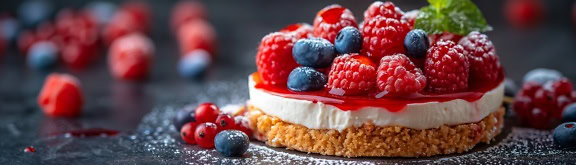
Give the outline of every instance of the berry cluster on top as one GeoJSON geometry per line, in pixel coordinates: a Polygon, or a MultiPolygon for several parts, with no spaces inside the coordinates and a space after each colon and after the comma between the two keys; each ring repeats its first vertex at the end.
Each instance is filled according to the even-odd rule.
{"type": "Polygon", "coordinates": [[[352,12],[348,9],[338,5],[330,5],[324,8],[317,13],[313,26],[303,23],[291,25],[279,31],[266,35],[261,41],[256,58],[256,63],[262,82],[267,85],[285,87],[296,92],[320,90],[324,89],[334,95],[372,95],[377,97],[410,95],[416,93],[442,94],[469,91],[470,82],[475,81],[492,82],[498,79],[502,69],[493,45],[486,35],[475,31],[462,35],[446,32],[439,34],[429,34],[425,31],[414,27],[415,20],[420,16],[417,9],[406,14],[392,3],[376,1],[364,12],[364,21],[359,27],[352,12]]]}

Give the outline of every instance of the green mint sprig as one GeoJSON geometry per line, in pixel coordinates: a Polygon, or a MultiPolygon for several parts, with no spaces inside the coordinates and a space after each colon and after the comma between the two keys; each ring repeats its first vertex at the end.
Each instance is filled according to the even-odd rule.
{"type": "Polygon", "coordinates": [[[424,30],[430,34],[437,34],[445,32],[448,32],[461,35],[466,35],[470,32],[475,31],[484,32],[492,30],[492,27],[488,25],[480,10],[477,7],[471,0],[428,0],[430,6],[422,7],[415,21],[415,28],[424,30]]]}

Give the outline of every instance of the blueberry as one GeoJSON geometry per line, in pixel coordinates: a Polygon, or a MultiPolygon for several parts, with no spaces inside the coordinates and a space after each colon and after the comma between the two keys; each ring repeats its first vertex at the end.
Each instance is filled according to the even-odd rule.
{"type": "Polygon", "coordinates": [[[32,45],[28,53],[27,60],[28,66],[36,70],[46,70],[51,69],[56,66],[58,59],[58,48],[54,43],[47,41],[41,41],[43,42],[38,42],[32,45]]]}
{"type": "Polygon", "coordinates": [[[7,41],[14,42],[18,36],[20,31],[20,25],[18,21],[16,19],[12,18],[6,18],[0,21],[0,34],[3,38],[3,39],[7,41]]]}
{"type": "Polygon", "coordinates": [[[324,74],[312,68],[308,67],[297,67],[289,75],[287,84],[289,89],[293,91],[311,91],[315,90],[322,89],[327,82],[327,76],[324,74]]]}
{"type": "Polygon", "coordinates": [[[572,103],[565,107],[562,114],[562,121],[565,122],[576,122],[576,103],[572,103]]]}
{"type": "Polygon", "coordinates": [[[48,1],[42,0],[28,0],[30,1],[26,1],[19,6],[18,11],[18,15],[23,22],[27,27],[34,27],[39,24],[45,21],[49,18],[53,11],[52,12],[53,9],[51,5],[48,1]]]}
{"type": "Polygon", "coordinates": [[[216,135],[214,142],[216,150],[222,154],[223,155],[229,157],[237,156],[241,156],[248,150],[249,144],[249,139],[248,135],[247,135],[241,131],[235,130],[224,130],[216,135]]]}
{"type": "Polygon", "coordinates": [[[552,69],[541,68],[537,68],[532,70],[527,73],[526,74],[523,79],[524,83],[529,82],[534,82],[542,84],[545,84],[550,81],[556,81],[562,78],[563,76],[560,72],[552,69]]]}
{"type": "Polygon", "coordinates": [[[424,58],[428,49],[430,45],[430,42],[426,32],[420,29],[415,29],[407,33],[407,34],[404,40],[404,45],[408,57],[417,58],[424,58]]]}
{"type": "Polygon", "coordinates": [[[576,122],[568,122],[560,125],[554,129],[553,135],[553,139],[556,144],[562,148],[571,149],[576,149],[576,122]]]}
{"type": "Polygon", "coordinates": [[[112,18],[117,9],[116,5],[114,3],[103,1],[94,1],[87,5],[87,7],[88,11],[92,14],[100,25],[104,25],[108,23],[112,18]]]}
{"type": "Polygon", "coordinates": [[[357,53],[359,53],[362,46],[362,36],[360,32],[357,28],[351,26],[347,26],[339,31],[336,38],[334,43],[336,51],[340,54],[357,53]]]}
{"type": "Polygon", "coordinates": [[[332,43],[325,39],[321,38],[312,38],[308,39],[302,39],[297,41],[294,45],[292,50],[293,52],[293,56],[297,63],[301,65],[316,68],[322,68],[330,66],[333,60],[336,56],[334,47],[332,43]]]}
{"type": "Polygon", "coordinates": [[[191,122],[196,121],[195,116],[195,112],[196,106],[188,105],[186,106],[177,112],[173,120],[173,124],[179,132],[181,130],[182,126],[189,122],[191,122]]]}
{"type": "Polygon", "coordinates": [[[516,93],[518,89],[515,83],[512,79],[508,78],[506,78],[504,83],[505,87],[505,96],[514,97],[514,96],[516,93]]]}
{"type": "Polygon", "coordinates": [[[211,58],[208,52],[204,50],[195,50],[187,54],[180,60],[179,65],[179,71],[181,76],[187,78],[192,79],[201,77],[210,65],[211,61],[211,58]]]}

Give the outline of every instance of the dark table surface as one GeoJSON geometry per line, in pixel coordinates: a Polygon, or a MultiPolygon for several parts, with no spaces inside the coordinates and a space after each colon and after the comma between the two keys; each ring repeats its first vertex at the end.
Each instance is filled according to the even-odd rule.
{"type": "MultiPolygon", "coordinates": [[[[36,97],[46,74],[27,69],[23,57],[13,50],[0,57],[0,164],[182,164],[186,163],[233,164],[299,164],[316,163],[339,164],[362,163],[370,164],[411,163],[461,164],[466,163],[532,163],[555,164],[576,162],[576,152],[559,150],[552,145],[550,132],[518,127],[513,117],[508,117],[504,131],[493,144],[477,146],[473,151],[461,154],[416,159],[396,158],[358,158],[352,159],[308,154],[266,147],[261,142],[253,142],[246,158],[224,158],[212,150],[206,150],[183,144],[170,122],[175,111],[187,104],[196,104],[207,101],[214,102],[221,106],[232,103],[244,103],[248,98],[246,75],[255,71],[254,57],[258,43],[262,36],[289,24],[299,22],[311,22],[316,11],[330,3],[339,3],[350,8],[359,19],[363,10],[372,2],[368,1],[312,1],[306,0],[280,1],[251,0],[247,1],[206,1],[211,21],[218,32],[219,48],[217,63],[211,67],[206,77],[200,80],[191,81],[179,78],[175,67],[178,59],[177,47],[168,27],[169,12],[174,2],[150,1],[153,7],[155,26],[151,36],[157,48],[153,70],[149,79],[143,82],[125,82],[112,79],[107,68],[104,53],[97,63],[82,71],[74,71],[58,67],[57,72],[71,73],[81,80],[86,99],[86,105],[82,116],[74,119],[45,117],[37,106],[36,97]],[[116,136],[77,137],[73,132],[94,130],[105,129],[120,131],[116,136]],[[22,152],[28,145],[37,148],[35,153],[22,152]]],[[[576,35],[568,14],[573,1],[546,2],[549,13],[542,25],[529,29],[516,29],[508,26],[502,16],[500,1],[479,1],[478,4],[495,30],[488,34],[495,44],[508,76],[518,82],[526,71],[538,67],[545,67],[559,70],[572,80],[576,80],[576,70],[574,66],[576,59],[576,35]]],[[[425,1],[394,1],[406,11],[424,5],[425,1]]],[[[10,1],[0,8],[7,11],[18,2],[10,1]]],[[[56,4],[82,5],[75,1],[55,1],[56,4]]]]}

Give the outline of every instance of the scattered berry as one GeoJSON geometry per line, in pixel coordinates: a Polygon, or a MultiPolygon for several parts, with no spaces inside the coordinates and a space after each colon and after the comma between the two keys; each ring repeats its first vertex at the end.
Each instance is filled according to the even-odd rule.
{"type": "Polygon", "coordinates": [[[215,121],[215,122],[218,127],[219,131],[226,130],[235,129],[235,122],[233,117],[227,114],[223,113],[219,114],[215,121]]]}
{"type": "Polygon", "coordinates": [[[195,140],[198,145],[203,148],[213,148],[214,146],[214,139],[216,135],[218,132],[217,131],[218,129],[216,124],[209,122],[200,124],[196,127],[195,134],[194,133],[195,140]]]}
{"type": "Polygon", "coordinates": [[[555,81],[560,80],[563,76],[561,73],[555,70],[543,68],[536,68],[538,69],[534,69],[525,74],[524,78],[523,76],[523,81],[524,83],[529,82],[535,82],[541,84],[545,84],[550,81],[555,81]]]}
{"type": "Polygon", "coordinates": [[[362,35],[358,29],[354,27],[350,26],[348,26],[339,31],[336,38],[334,43],[336,51],[340,54],[359,53],[360,53],[360,49],[362,48],[362,35]]]}
{"type": "Polygon", "coordinates": [[[178,35],[177,37],[181,53],[184,55],[192,51],[196,50],[201,49],[205,50],[215,56],[216,46],[216,33],[213,28],[211,24],[203,20],[192,20],[194,21],[189,21],[181,25],[178,30],[178,35]]]}
{"type": "Polygon", "coordinates": [[[178,29],[180,25],[181,25],[187,22],[192,21],[199,19],[206,19],[206,14],[204,5],[199,1],[182,1],[178,3],[177,3],[172,10],[171,19],[171,25],[173,29],[178,29]]]}
{"type": "Polygon", "coordinates": [[[376,17],[381,16],[387,18],[392,18],[400,21],[404,14],[404,12],[394,5],[392,2],[388,1],[387,2],[375,1],[368,8],[364,13],[364,17],[365,21],[370,20],[376,17]]]}
{"type": "Polygon", "coordinates": [[[117,39],[126,35],[134,33],[143,33],[145,32],[145,28],[143,26],[139,25],[137,20],[127,12],[122,10],[121,10],[117,12],[116,12],[110,21],[103,29],[103,37],[107,44],[109,44],[113,42],[117,39]]]}
{"type": "Polygon", "coordinates": [[[33,45],[28,53],[27,60],[28,66],[36,70],[46,70],[55,67],[58,61],[58,55],[59,51],[57,45],[56,46],[53,42],[47,41],[41,41],[43,42],[38,42],[33,45]]]}
{"type": "Polygon", "coordinates": [[[82,69],[86,67],[90,64],[95,60],[96,60],[96,52],[97,52],[96,48],[91,45],[86,45],[81,43],[75,42],[71,42],[64,45],[62,47],[62,52],[61,54],[63,63],[68,67],[70,68],[77,69],[82,69]]]}
{"type": "Polygon", "coordinates": [[[562,114],[562,121],[565,122],[576,122],[576,103],[573,103],[565,107],[562,114]]]}
{"type": "Polygon", "coordinates": [[[550,126],[551,119],[550,118],[550,114],[544,110],[537,107],[535,108],[533,108],[531,112],[531,118],[529,118],[529,122],[528,123],[530,127],[540,129],[548,129],[550,126]]]}
{"type": "Polygon", "coordinates": [[[421,70],[415,66],[406,55],[400,54],[390,56],[386,56],[381,59],[380,64],[377,71],[377,85],[381,92],[377,97],[380,95],[384,96],[387,95],[404,95],[413,93],[421,91],[426,87],[426,78],[423,74],[421,70]]]}
{"type": "Polygon", "coordinates": [[[193,79],[201,77],[207,70],[211,63],[212,58],[211,58],[209,53],[207,51],[200,49],[199,49],[188,53],[188,54],[181,58],[178,65],[180,74],[183,78],[193,79]]]}
{"type": "Polygon", "coordinates": [[[555,144],[562,148],[567,149],[575,149],[576,147],[576,122],[568,122],[560,125],[555,128],[553,132],[553,139],[555,144]]]}
{"type": "Polygon", "coordinates": [[[525,27],[530,27],[538,24],[542,20],[544,11],[543,5],[540,0],[507,0],[504,10],[505,13],[509,22],[516,27],[524,28],[525,27]]]}
{"type": "Polygon", "coordinates": [[[189,122],[183,125],[180,131],[181,136],[182,140],[189,144],[196,144],[195,137],[195,132],[197,128],[198,124],[198,123],[194,121],[195,122],[189,122]]]}
{"type": "Polygon", "coordinates": [[[289,35],[285,33],[276,32],[278,33],[272,33],[264,37],[261,42],[256,57],[256,63],[260,77],[264,84],[277,85],[281,86],[286,84],[289,75],[292,70],[298,66],[293,57],[292,52],[293,46],[296,39],[293,35],[289,35]]]}
{"type": "Polygon", "coordinates": [[[211,103],[203,103],[198,106],[195,111],[195,116],[198,122],[202,123],[209,122],[215,122],[220,112],[219,108],[215,105],[211,103]]]}
{"type": "Polygon", "coordinates": [[[377,65],[372,62],[370,58],[357,54],[346,54],[335,58],[334,62],[329,73],[328,83],[327,83],[326,87],[331,89],[328,93],[335,95],[357,95],[364,94],[371,90],[375,88],[376,80],[376,69],[377,65]]]}
{"type": "Polygon", "coordinates": [[[128,2],[121,5],[119,10],[124,11],[131,17],[134,18],[136,25],[138,25],[143,31],[141,32],[145,32],[147,31],[150,24],[151,17],[149,5],[144,1],[130,1],[132,2],[128,2]]]}
{"type": "MultiPolygon", "coordinates": [[[[196,122],[195,113],[195,111],[196,107],[189,105],[182,108],[182,109],[177,112],[173,120],[173,123],[177,130],[181,130],[182,126],[187,123],[192,122],[196,122]]],[[[193,135],[193,130],[192,133],[193,135]]]]}
{"type": "Polygon", "coordinates": [[[294,45],[292,50],[293,56],[295,61],[302,66],[304,66],[316,68],[320,68],[329,67],[336,56],[334,45],[327,40],[322,38],[312,38],[308,39],[301,39],[297,41],[294,45]]]}
{"type": "Polygon", "coordinates": [[[154,47],[151,42],[148,38],[140,34],[131,34],[118,39],[111,45],[110,49],[110,53],[108,59],[109,66],[113,76],[119,79],[128,80],[141,80],[147,77],[151,66],[152,58],[154,51],[154,47]]]}
{"type": "Polygon", "coordinates": [[[228,157],[241,156],[247,151],[250,143],[249,142],[249,137],[244,133],[240,131],[236,130],[226,130],[228,131],[223,131],[217,134],[214,140],[216,150],[222,154],[223,155],[228,157]]]}
{"type": "Polygon", "coordinates": [[[405,53],[403,42],[407,34],[410,30],[408,24],[397,19],[382,17],[376,17],[371,19],[364,24],[362,31],[363,39],[362,50],[369,57],[374,61],[380,61],[381,58],[388,55],[392,55],[400,53],[403,54],[405,53]]]}
{"type": "Polygon", "coordinates": [[[84,100],[79,81],[74,77],[70,75],[66,74],[53,73],[49,75],[46,79],[41,91],[38,97],[38,103],[41,108],[46,115],[57,117],[74,117],[80,115],[82,108],[84,100]]]}
{"type": "Polygon", "coordinates": [[[407,56],[413,58],[424,58],[429,47],[430,47],[430,43],[426,32],[420,29],[415,29],[409,32],[408,32],[404,40],[404,47],[406,50],[407,56]]]}
{"type": "Polygon", "coordinates": [[[250,127],[249,122],[247,118],[243,116],[236,116],[234,117],[235,121],[235,126],[236,130],[242,131],[243,132],[250,137],[251,135],[252,137],[252,129],[250,127]]]}
{"type": "MultiPolygon", "coordinates": [[[[552,82],[550,85],[551,90],[554,91],[555,96],[570,96],[573,90],[573,86],[571,82],[566,78],[560,78],[562,79],[552,82]]],[[[549,84],[548,82],[547,84],[549,84]]]]}
{"type": "Polygon", "coordinates": [[[461,39],[459,43],[464,49],[470,63],[470,77],[471,81],[480,81],[493,82],[498,78],[501,67],[498,56],[497,55],[494,46],[487,36],[478,32],[471,32],[465,37],[461,39]]]}
{"type": "Polygon", "coordinates": [[[27,147],[24,149],[24,152],[29,153],[33,153],[37,150],[33,147],[31,146],[27,147]]]}
{"type": "Polygon", "coordinates": [[[427,54],[424,71],[428,81],[428,85],[427,90],[436,93],[451,93],[464,91],[468,89],[469,68],[470,66],[468,59],[464,54],[464,49],[460,46],[449,40],[442,40],[433,45],[428,51],[427,54]]]}
{"type": "Polygon", "coordinates": [[[296,67],[290,74],[288,78],[288,83],[287,85],[290,90],[295,91],[310,91],[322,89],[327,82],[327,78],[328,79],[326,75],[312,68],[308,67],[296,67]]]}
{"type": "Polygon", "coordinates": [[[49,19],[49,17],[52,13],[53,11],[53,7],[50,2],[46,1],[36,0],[27,0],[29,1],[24,1],[18,8],[18,12],[19,20],[20,20],[28,27],[34,27],[41,23],[42,23],[49,19]]]}
{"type": "Polygon", "coordinates": [[[330,5],[324,8],[318,12],[316,17],[314,21],[313,30],[313,35],[317,37],[323,38],[333,43],[336,37],[338,32],[344,27],[349,26],[357,27],[357,24],[353,14],[351,11],[339,5],[333,4],[335,5],[330,5]]]}
{"type": "Polygon", "coordinates": [[[406,21],[413,30],[415,23],[415,21],[417,17],[420,12],[418,9],[414,9],[416,10],[412,10],[407,12],[403,15],[402,20],[406,21]]]}
{"type": "Polygon", "coordinates": [[[309,38],[309,36],[311,36],[313,29],[314,28],[310,25],[306,23],[298,23],[290,25],[289,25],[280,30],[279,32],[285,33],[292,34],[296,36],[296,38],[301,39],[309,38]]]}

